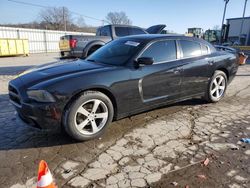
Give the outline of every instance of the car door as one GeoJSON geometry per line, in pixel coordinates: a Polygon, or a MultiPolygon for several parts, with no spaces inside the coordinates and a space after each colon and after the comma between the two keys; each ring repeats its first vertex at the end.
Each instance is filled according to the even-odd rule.
{"type": "Polygon", "coordinates": [[[211,63],[210,60],[208,46],[207,46],[196,41],[190,40],[178,40],[178,43],[181,49],[181,54],[183,66],[182,80],[181,93],[181,97],[185,98],[186,97],[195,95],[200,94],[206,91],[206,88],[209,77],[208,70],[209,63],[211,63]]]}
{"type": "Polygon", "coordinates": [[[132,73],[132,77],[138,78],[138,89],[142,103],[146,105],[161,103],[175,99],[179,97],[181,86],[181,61],[178,60],[176,40],[162,40],[154,42],[147,47],[138,57],[150,57],[154,59],[154,64],[150,65],[141,66],[132,73]]]}

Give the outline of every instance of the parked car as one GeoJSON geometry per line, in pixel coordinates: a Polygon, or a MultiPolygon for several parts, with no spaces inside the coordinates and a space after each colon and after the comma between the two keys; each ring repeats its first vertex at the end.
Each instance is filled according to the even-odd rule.
{"type": "Polygon", "coordinates": [[[96,36],[80,35],[66,35],[61,37],[60,40],[59,45],[61,56],[62,57],[78,57],[85,58],[91,54],[99,48],[103,46],[110,41],[111,41],[117,38],[126,36],[130,35],[149,34],[157,34],[161,33],[166,26],[167,25],[157,25],[150,27],[149,28],[145,30],[139,27],[127,25],[107,25],[105,26],[99,27],[96,32],[96,36]]]}
{"type": "Polygon", "coordinates": [[[219,102],[223,97],[227,87],[234,77],[238,68],[238,55],[222,51],[218,51],[209,43],[201,39],[176,35],[151,35],[147,34],[134,36],[125,37],[112,41],[92,54],[85,60],[81,59],[54,63],[34,68],[26,73],[9,82],[9,94],[10,100],[14,105],[21,118],[42,128],[51,129],[62,126],[70,136],[78,140],[86,140],[98,137],[103,133],[105,129],[113,120],[117,120],[125,117],[172,103],[189,99],[196,97],[202,97],[211,102],[219,102]]]}

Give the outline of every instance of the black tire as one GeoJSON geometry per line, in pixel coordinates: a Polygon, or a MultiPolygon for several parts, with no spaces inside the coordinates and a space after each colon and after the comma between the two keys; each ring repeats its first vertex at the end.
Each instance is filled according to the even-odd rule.
{"type": "Polygon", "coordinates": [[[89,49],[87,53],[87,57],[93,53],[101,47],[103,46],[99,45],[96,45],[94,46],[93,46],[89,49]]]}
{"type": "Polygon", "coordinates": [[[219,101],[224,97],[227,87],[227,78],[226,74],[222,71],[218,70],[216,70],[214,74],[211,78],[207,87],[207,89],[205,95],[205,100],[208,102],[214,103],[219,101]],[[220,94],[218,98],[214,97],[211,93],[213,85],[214,80],[218,78],[218,77],[222,76],[224,78],[225,82],[225,88],[223,92],[223,93],[220,94]]]}
{"type": "Polygon", "coordinates": [[[62,59],[65,55],[64,52],[60,52],[61,57],[62,59]]]}
{"type": "MultiPolygon", "coordinates": [[[[64,122],[63,124],[64,128],[68,135],[77,140],[82,141],[88,140],[100,137],[104,132],[108,125],[109,124],[111,123],[113,119],[114,111],[113,105],[110,99],[104,94],[100,92],[96,91],[85,91],[81,96],[71,103],[64,113],[64,122]],[[78,108],[90,100],[97,100],[102,102],[106,105],[107,109],[108,115],[105,125],[96,133],[91,135],[84,134],[77,129],[75,122],[75,117],[77,113],[78,108]]],[[[89,127],[91,124],[91,120],[90,122],[89,127]]]]}

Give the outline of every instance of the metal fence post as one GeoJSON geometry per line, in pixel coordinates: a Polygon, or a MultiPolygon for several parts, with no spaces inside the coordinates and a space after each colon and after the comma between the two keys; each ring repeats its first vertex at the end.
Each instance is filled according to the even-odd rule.
{"type": "Polygon", "coordinates": [[[45,48],[45,52],[48,53],[47,44],[47,43],[46,30],[45,32],[44,30],[44,40],[45,48]]]}
{"type": "Polygon", "coordinates": [[[20,31],[21,30],[17,29],[17,38],[20,39],[20,31]]]}
{"type": "Polygon", "coordinates": [[[225,16],[227,7],[227,5],[229,2],[229,0],[224,0],[225,3],[223,15],[221,27],[221,32],[219,42],[221,45],[223,41],[222,40],[223,35],[222,37],[223,34],[222,32],[223,30],[223,28],[225,16]]]}
{"type": "MultiPolygon", "coordinates": [[[[243,12],[243,16],[242,17],[240,29],[239,38],[239,42],[241,45],[241,37],[243,29],[244,22],[245,16],[246,7],[247,3],[248,0],[245,0],[244,8],[243,12]]],[[[245,41],[245,44],[243,45],[245,45],[247,41],[245,41]]]]}

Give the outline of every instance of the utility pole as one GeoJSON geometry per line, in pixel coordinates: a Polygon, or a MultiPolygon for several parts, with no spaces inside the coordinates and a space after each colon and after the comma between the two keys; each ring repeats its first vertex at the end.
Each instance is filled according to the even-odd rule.
{"type": "Polygon", "coordinates": [[[228,2],[230,1],[228,0],[224,0],[225,3],[223,16],[222,20],[221,29],[220,40],[219,41],[221,45],[222,42],[222,34],[224,22],[226,11],[228,2]]]}
{"type": "Polygon", "coordinates": [[[67,29],[67,27],[66,24],[67,26],[65,15],[65,7],[63,7],[63,19],[64,27],[64,31],[68,30],[67,29]]]}
{"type": "Polygon", "coordinates": [[[247,2],[249,0],[245,0],[244,8],[243,13],[241,24],[239,36],[239,43],[241,43],[241,37],[244,23],[245,18],[245,14],[247,2]]]}

